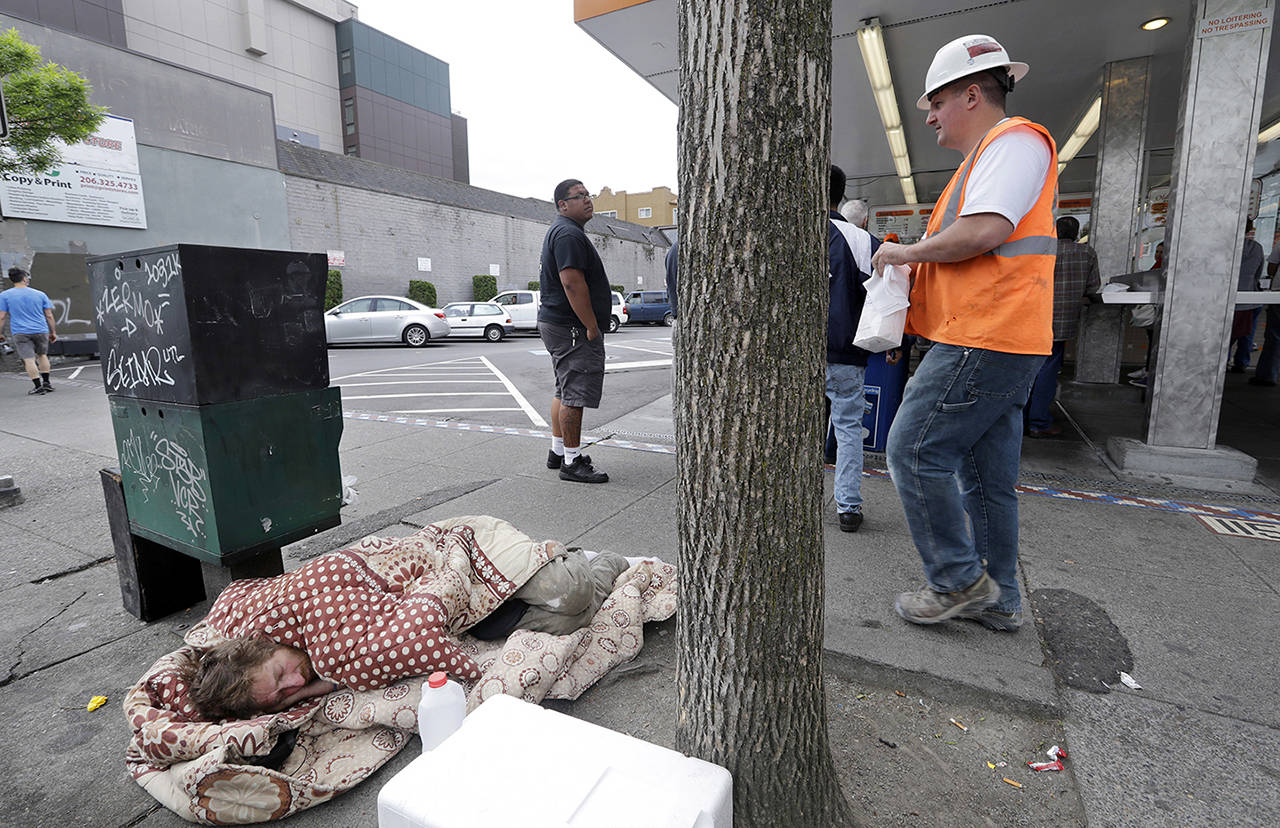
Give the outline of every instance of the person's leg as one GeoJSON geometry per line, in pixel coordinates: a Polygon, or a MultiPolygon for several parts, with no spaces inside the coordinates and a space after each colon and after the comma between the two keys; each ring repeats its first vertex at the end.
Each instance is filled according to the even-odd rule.
{"type": "Polygon", "coordinates": [[[560,434],[564,441],[566,456],[572,451],[575,457],[580,447],[580,438],[583,408],[562,403],[559,406],[559,414],[560,434]]]}
{"type": "Polygon", "coordinates": [[[563,439],[563,433],[561,429],[560,420],[561,402],[558,396],[553,398],[550,415],[550,421],[553,437],[563,439]]]}
{"type": "Polygon", "coordinates": [[[1054,423],[1051,412],[1053,402],[1057,394],[1058,382],[1058,375],[1061,369],[1066,341],[1054,341],[1051,355],[1045,361],[1034,380],[1027,406],[1027,423],[1030,429],[1038,431],[1050,430],[1054,423]]]}
{"type": "Polygon", "coordinates": [[[565,352],[566,342],[563,330],[558,326],[552,326],[545,323],[538,323],[539,334],[551,358],[555,385],[549,420],[552,434],[552,444],[548,454],[546,466],[550,469],[559,469],[564,463],[564,444],[560,417],[562,386],[562,373],[559,362],[565,352]]]}
{"type": "Polygon", "coordinates": [[[1031,383],[1045,357],[1002,353],[938,344],[928,352],[910,383],[889,435],[888,462],[891,476],[900,496],[912,535],[921,558],[929,588],[935,593],[963,593],[932,617],[922,618],[902,603],[909,595],[899,596],[899,613],[916,623],[930,623],[953,615],[969,601],[981,606],[990,605],[993,587],[982,586],[985,569],[975,547],[957,476],[969,453],[998,422],[1004,430],[1012,412],[1014,432],[1031,383]],[[982,594],[968,595],[972,587],[982,594]]]}
{"type": "Polygon", "coordinates": [[[1275,383],[1280,372],[1280,306],[1268,304],[1266,312],[1266,320],[1264,334],[1264,345],[1258,361],[1255,379],[1260,383],[1275,383]]]}
{"type": "Polygon", "coordinates": [[[580,443],[583,408],[598,408],[602,396],[605,356],[602,336],[593,341],[585,339],[585,331],[580,329],[573,333],[573,347],[559,362],[561,393],[559,415],[561,432],[564,442],[564,464],[560,470],[560,479],[578,482],[603,483],[608,481],[608,475],[595,469],[589,456],[580,453],[580,443]]]}
{"type": "Polygon", "coordinates": [[[1017,576],[1018,530],[1018,508],[1016,487],[1022,440],[1017,426],[1021,419],[1021,405],[1011,405],[1009,409],[967,453],[959,473],[961,492],[971,523],[975,551],[978,558],[986,561],[987,572],[1001,588],[1001,596],[994,608],[1005,613],[1014,613],[1021,607],[1017,576]]]}
{"type": "Polygon", "coordinates": [[[14,347],[18,356],[22,361],[28,377],[32,380],[34,387],[27,394],[39,394],[44,393],[36,363],[37,350],[31,336],[23,334],[14,334],[12,338],[14,347]]]}
{"type": "Polygon", "coordinates": [[[40,379],[36,359],[34,358],[24,358],[23,361],[24,367],[29,378],[38,383],[40,379]]]}
{"type": "Polygon", "coordinates": [[[831,407],[831,423],[836,438],[836,462],[834,486],[834,495],[837,511],[842,514],[862,512],[861,482],[863,463],[863,446],[862,425],[865,403],[864,379],[866,367],[853,365],[828,364],[826,368],[826,392],[831,407]]]}

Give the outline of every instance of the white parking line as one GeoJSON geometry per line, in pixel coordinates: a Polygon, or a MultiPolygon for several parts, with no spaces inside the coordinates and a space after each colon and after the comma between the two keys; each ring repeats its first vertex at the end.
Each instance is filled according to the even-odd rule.
{"type": "Polygon", "coordinates": [[[606,343],[606,349],[618,348],[652,353],[670,357],[672,353],[669,351],[663,351],[647,348],[638,347],[629,345],[616,344],[610,344],[606,343]]]}
{"type": "Polygon", "coordinates": [[[389,413],[402,414],[448,413],[451,412],[485,412],[508,411],[521,411],[521,408],[440,408],[438,409],[396,410],[389,413]]]}
{"type": "Polygon", "coordinates": [[[515,400],[530,419],[534,426],[541,428],[548,427],[547,423],[507,377],[494,366],[487,357],[481,356],[481,361],[490,368],[506,387],[515,400]]]}
{"type": "Polygon", "coordinates": [[[479,396],[509,396],[506,392],[422,392],[418,393],[361,395],[343,396],[344,401],[351,400],[432,397],[479,396]]]}
{"type": "Polygon", "coordinates": [[[345,375],[331,379],[335,383],[350,378],[356,377],[384,375],[391,372],[409,370],[447,368],[453,367],[460,368],[476,368],[475,357],[467,357],[437,362],[372,370],[345,375]],[[469,361],[472,365],[466,365],[469,361]]]}
{"type": "Polygon", "coordinates": [[[341,383],[340,387],[349,387],[379,385],[409,385],[432,384],[500,384],[500,380],[452,379],[447,380],[394,380],[379,382],[341,383]]]}
{"type": "Polygon", "coordinates": [[[68,379],[75,379],[83,370],[85,366],[78,366],[68,377],[68,379]]]}
{"type": "Polygon", "coordinates": [[[671,358],[664,360],[654,360],[607,364],[605,368],[606,372],[640,368],[667,367],[671,366],[673,361],[671,358]]]}

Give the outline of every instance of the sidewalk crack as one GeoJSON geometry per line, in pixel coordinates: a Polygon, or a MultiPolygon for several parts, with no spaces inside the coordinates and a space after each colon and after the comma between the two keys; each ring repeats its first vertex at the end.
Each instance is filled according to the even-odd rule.
{"type": "Polygon", "coordinates": [[[66,612],[76,603],[87,595],[87,591],[81,591],[77,596],[66,603],[56,612],[37,626],[21,636],[18,641],[17,648],[17,653],[6,677],[0,680],[0,688],[10,683],[31,674],[18,675],[17,672],[22,663],[26,651],[28,639],[52,623],[66,612]]]}

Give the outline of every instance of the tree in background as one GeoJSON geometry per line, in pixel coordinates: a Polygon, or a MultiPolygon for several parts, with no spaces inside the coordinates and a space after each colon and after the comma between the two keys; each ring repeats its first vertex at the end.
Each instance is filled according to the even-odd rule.
{"type": "Polygon", "coordinates": [[[423,280],[410,280],[409,285],[408,298],[429,307],[436,307],[437,299],[437,293],[436,288],[432,282],[423,280]]]}
{"type": "Polygon", "coordinates": [[[342,303],[343,299],[343,284],[341,271],[336,269],[328,269],[327,274],[324,302],[324,310],[327,311],[342,303]]]}
{"type": "Polygon", "coordinates": [[[681,211],[679,306],[698,310],[681,317],[675,346],[679,556],[677,749],[729,768],[734,777],[734,815],[736,826],[838,826],[853,823],[853,814],[838,785],[828,741],[823,676],[823,537],[821,523],[825,320],[827,313],[827,200],[830,133],[831,0],[679,0],[680,69],[679,180],[681,211]],[[750,296],[752,301],[694,303],[694,296],[750,296]]]}
{"type": "Polygon", "coordinates": [[[91,88],[87,80],[71,70],[53,63],[42,63],[39,48],[22,40],[17,29],[12,28],[0,34],[0,68],[10,132],[0,143],[7,152],[0,153],[0,173],[22,172],[41,173],[58,164],[61,159],[59,143],[74,144],[92,135],[102,122],[107,109],[89,104],[91,88]]]}
{"type": "Polygon", "coordinates": [[[473,275],[473,301],[490,301],[497,293],[497,282],[496,277],[487,274],[473,275]]]}

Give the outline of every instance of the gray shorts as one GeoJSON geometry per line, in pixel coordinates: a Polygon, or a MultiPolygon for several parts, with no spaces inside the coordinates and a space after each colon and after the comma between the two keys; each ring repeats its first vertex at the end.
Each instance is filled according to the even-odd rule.
{"type": "Polygon", "coordinates": [[[13,334],[12,340],[19,357],[24,360],[33,359],[37,356],[44,356],[48,354],[49,335],[45,334],[13,334]]]}
{"type": "Polygon", "coordinates": [[[602,394],[605,356],[603,331],[595,341],[587,341],[585,328],[578,326],[567,326],[539,321],[538,327],[541,338],[551,357],[555,378],[555,395],[563,405],[578,408],[598,408],[602,394]]]}

